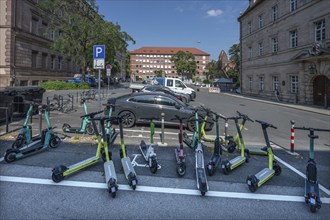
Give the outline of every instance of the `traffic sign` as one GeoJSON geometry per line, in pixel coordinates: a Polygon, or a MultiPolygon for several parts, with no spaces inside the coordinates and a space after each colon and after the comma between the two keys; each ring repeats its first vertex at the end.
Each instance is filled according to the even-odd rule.
{"type": "Polygon", "coordinates": [[[106,67],[106,69],[111,69],[112,68],[111,64],[107,64],[106,67]]]}
{"type": "Polygon", "coordinates": [[[105,68],[105,64],[104,59],[94,59],[94,63],[92,64],[94,64],[93,68],[96,69],[104,69],[105,68]]]}
{"type": "Polygon", "coordinates": [[[94,45],[93,48],[93,58],[96,59],[105,59],[105,45],[94,45]]]}

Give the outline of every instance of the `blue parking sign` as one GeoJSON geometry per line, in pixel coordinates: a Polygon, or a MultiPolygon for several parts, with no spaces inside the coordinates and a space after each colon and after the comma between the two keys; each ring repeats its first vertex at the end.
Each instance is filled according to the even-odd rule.
{"type": "Polygon", "coordinates": [[[93,48],[93,58],[96,59],[105,59],[105,45],[94,45],[93,48]]]}

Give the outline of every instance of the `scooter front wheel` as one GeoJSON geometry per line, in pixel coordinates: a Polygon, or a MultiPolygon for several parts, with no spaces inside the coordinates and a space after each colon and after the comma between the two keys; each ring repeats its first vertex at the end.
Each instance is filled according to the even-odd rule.
{"type": "Polygon", "coordinates": [[[185,174],[186,170],[186,165],[184,163],[180,163],[182,164],[178,165],[176,170],[178,175],[181,176],[183,176],[185,174]]]}
{"type": "Polygon", "coordinates": [[[212,162],[208,164],[207,169],[208,175],[211,176],[215,173],[215,167],[214,162],[213,164],[212,162]]]}
{"type": "Polygon", "coordinates": [[[91,123],[88,123],[86,127],[86,131],[88,135],[93,135],[95,133],[94,130],[94,129],[91,123]]]}
{"type": "Polygon", "coordinates": [[[276,163],[274,163],[273,166],[274,172],[275,170],[275,175],[278,176],[281,174],[281,167],[276,163]]]}

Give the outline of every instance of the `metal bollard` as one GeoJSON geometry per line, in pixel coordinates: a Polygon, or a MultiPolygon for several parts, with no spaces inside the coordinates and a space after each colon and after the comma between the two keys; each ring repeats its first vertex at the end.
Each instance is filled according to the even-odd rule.
{"type": "Polygon", "coordinates": [[[290,121],[291,125],[291,136],[290,151],[292,153],[294,153],[294,130],[295,124],[294,120],[292,120],[290,121]]]}
{"type": "Polygon", "coordinates": [[[165,114],[163,111],[161,114],[161,128],[162,132],[161,143],[164,144],[164,118],[165,114]]]}

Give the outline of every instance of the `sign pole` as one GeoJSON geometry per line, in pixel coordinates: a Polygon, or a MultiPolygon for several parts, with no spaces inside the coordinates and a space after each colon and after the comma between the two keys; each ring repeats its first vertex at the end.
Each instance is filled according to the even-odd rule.
{"type": "Polygon", "coordinates": [[[99,101],[99,111],[101,111],[101,94],[100,87],[101,83],[100,85],[100,80],[101,76],[100,78],[101,72],[100,68],[98,71],[98,87],[99,101]]]}
{"type": "Polygon", "coordinates": [[[108,91],[107,89],[108,92],[107,92],[109,96],[109,91],[110,81],[110,76],[108,76],[108,91]]]}

